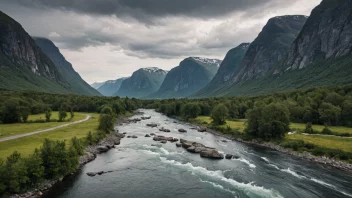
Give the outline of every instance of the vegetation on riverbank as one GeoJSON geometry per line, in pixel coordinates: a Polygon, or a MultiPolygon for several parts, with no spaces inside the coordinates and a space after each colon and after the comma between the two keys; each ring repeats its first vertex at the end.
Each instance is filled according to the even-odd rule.
{"type": "Polygon", "coordinates": [[[0,110],[1,120],[12,121],[7,123],[19,122],[14,125],[24,125],[36,127],[35,123],[30,123],[28,117],[23,119],[22,114],[23,104],[29,109],[39,105],[41,110],[36,110],[37,114],[45,115],[45,123],[39,124],[50,124],[53,122],[47,122],[48,116],[50,120],[53,113],[51,109],[58,112],[59,121],[69,117],[72,120],[77,119],[75,115],[84,114],[83,112],[99,112],[97,113],[88,113],[94,117],[85,122],[57,129],[52,131],[2,142],[0,144],[0,195],[24,192],[30,188],[34,188],[43,181],[61,178],[73,172],[78,168],[79,164],[78,160],[80,156],[84,154],[83,150],[86,146],[95,144],[104,138],[113,128],[115,119],[120,116],[129,115],[131,112],[140,107],[140,101],[134,99],[122,98],[113,98],[67,95],[41,94],[30,94],[26,92],[19,92],[5,91],[0,97],[0,101],[8,101],[15,100],[28,102],[17,106],[5,102],[1,104],[0,110]],[[66,111],[66,107],[70,107],[71,111],[66,111]]]}
{"type": "Polygon", "coordinates": [[[307,151],[319,156],[326,156],[350,162],[352,159],[351,141],[342,137],[322,136],[323,135],[350,136],[352,133],[351,123],[352,117],[352,85],[345,85],[347,86],[324,88],[315,88],[284,93],[279,93],[254,97],[213,98],[194,100],[185,99],[156,101],[149,102],[147,106],[155,109],[169,116],[181,117],[188,121],[194,122],[198,124],[202,124],[217,131],[247,140],[257,139],[255,141],[271,141],[290,149],[301,151],[307,151]],[[292,135],[286,135],[290,130],[300,134],[292,135]],[[314,136],[303,135],[300,133],[307,133],[318,134],[314,136]],[[214,122],[214,118],[221,122],[214,122]],[[217,107],[221,106],[221,111],[217,107]]]}

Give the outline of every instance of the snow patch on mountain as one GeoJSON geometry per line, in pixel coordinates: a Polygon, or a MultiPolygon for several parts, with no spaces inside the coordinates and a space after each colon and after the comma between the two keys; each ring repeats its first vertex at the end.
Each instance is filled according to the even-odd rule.
{"type": "Polygon", "coordinates": [[[199,57],[192,57],[193,59],[201,63],[208,64],[216,64],[217,66],[218,67],[219,67],[222,61],[223,60],[215,59],[211,59],[199,57]]]}
{"type": "Polygon", "coordinates": [[[142,68],[142,70],[143,70],[150,73],[158,73],[165,74],[168,72],[166,71],[156,67],[148,67],[146,68],[142,68]]]}

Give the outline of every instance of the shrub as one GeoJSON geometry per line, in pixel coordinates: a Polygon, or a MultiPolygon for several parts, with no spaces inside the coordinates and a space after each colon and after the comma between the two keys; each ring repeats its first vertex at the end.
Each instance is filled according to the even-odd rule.
{"type": "Polygon", "coordinates": [[[326,126],[325,126],[322,131],[321,133],[324,134],[331,135],[334,133],[326,126]]]}

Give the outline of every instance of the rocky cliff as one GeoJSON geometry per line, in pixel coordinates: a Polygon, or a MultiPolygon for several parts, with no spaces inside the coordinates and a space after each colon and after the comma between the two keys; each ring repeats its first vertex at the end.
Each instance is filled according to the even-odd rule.
{"type": "Polygon", "coordinates": [[[215,75],[220,66],[221,60],[215,59],[211,59],[196,57],[191,57],[183,60],[180,65],[172,69],[167,75],[159,90],[155,93],[151,94],[148,98],[178,98],[187,97],[193,94],[201,89],[209,83],[215,75]]]}
{"type": "Polygon", "coordinates": [[[100,86],[97,89],[102,95],[107,96],[114,96],[116,93],[120,88],[122,83],[126,78],[118,78],[120,79],[113,80],[109,80],[105,82],[100,86]]]}
{"type": "Polygon", "coordinates": [[[164,79],[167,73],[167,71],[160,69],[156,67],[150,67],[148,68],[142,68],[134,72],[131,77],[128,78],[124,80],[123,81],[119,89],[115,95],[117,96],[124,97],[126,96],[129,97],[141,98],[146,96],[158,90],[164,79]]]}
{"type": "Polygon", "coordinates": [[[323,0],[320,5],[313,10],[304,27],[294,42],[289,53],[284,65],[284,70],[295,70],[304,68],[318,61],[322,61],[330,59],[334,59],[348,55],[351,55],[352,51],[352,1],[348,0],[323,0]]]}
{"type": "Polygon", "coordinates": [[[35,42],[46,55],[51,59],[59,73],[65,81],[69,83],[68,89],[75,93],[85,95],[101,95],[98,91],[93,88],[83,80],[79,74],[75,71],[71,64],[65,58],[58,49],[53,42],[45,38],[42,38],[34,37],[35,42]]]}
{"type": "Polygon", "coordinates": [[[235,83],[241,82],[252,79],[257,79],[262,77],[266,75],[268,71],[272,69],[276,64],[284,58],[286,54],[289,50],[291,45],[301,30],[307,18],[306,16],[298,15],[291,15],[287,16],[280,16],[272,18],[268,22],[264,27],[258,36],[251,44],[245,55],[232,80],[235,83]]]}
{"type": "Polygon", "coordinates": [[[66,93],[71,92],[66,88],[70,86],[62,77],[52,61],[45,55],[19,23],[18,23],[10,17],[0,11],[0,88],[22,90],[29,89],[33,90],[66,93]]]}

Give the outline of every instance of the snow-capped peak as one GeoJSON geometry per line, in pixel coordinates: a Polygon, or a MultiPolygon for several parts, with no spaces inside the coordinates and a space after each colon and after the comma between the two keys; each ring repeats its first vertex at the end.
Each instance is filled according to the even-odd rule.
{"type": "Polygon", "coordinates": [[[161,73],[165,74],[168,72],[166,71],[156,67],[148,67],[146,68],[142,68],[142,70],[143,70],[150,73],[161,73]]]}
{"type": "Polygon", "coordinates": [[[193,59],[199,62],[206,64],[215,64],[219,67],[222,61],[218,59],[211,59],[199,57],[192,57],[193,59]]]}

